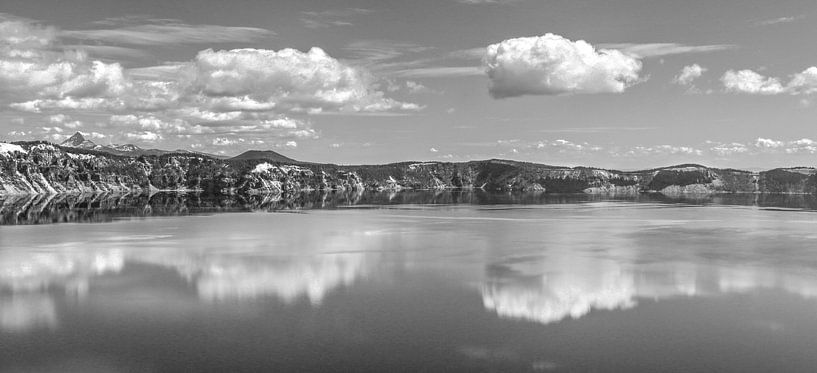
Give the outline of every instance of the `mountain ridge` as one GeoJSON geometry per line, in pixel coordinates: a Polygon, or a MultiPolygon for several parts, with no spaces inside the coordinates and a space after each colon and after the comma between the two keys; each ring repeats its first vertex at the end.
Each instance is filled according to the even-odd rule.
{"type": "Polygon", "coordinates": [[[298,161],[271,150],[249,150],[229,159],[236,160],[268,160],[276,162],[304,163],[310,163],[298,161]]]}
{"type": "Polygon", "coordinates": [[[73,135],[58,145],[58,146],[97,151],[117,155],[131,156],[150,155],[159,155],[175,153],[185,153],[206,155],[215,158],[225,158],[212,154],[180,149],[171,151],[152,148],[150,149],[145,149],[133,144],[121,144],[99,145],[90,140],[86,139],[82,133],[78,131],[73,135]]]}
{"type": "Polygon", "coordinates": [[[348,165],[320,164],[297,161],[273,151],[253,151],[228,159],[188,152],[114,152],[89,145],[81,135],[71,138],[61,146],[42,141],[30,142],[0,143],[0,194],[34,194],[120,192],[149,192],[157,190],[190,191],[217,194],[289,194],[304,191],[370,190],[387,191],[430,189],[481,189],[491,191],[529,191],[551,193],[630,194],[658,192],[667,195],[741,193],[817,194],[817,170],[810,167],[779,168],[760,172],[714,168],[696,164],[684,164],[644,170],[625,171],[588,167],[568,167],[499,159],[462,162],[402,162],[378,165],[348,165]]]}

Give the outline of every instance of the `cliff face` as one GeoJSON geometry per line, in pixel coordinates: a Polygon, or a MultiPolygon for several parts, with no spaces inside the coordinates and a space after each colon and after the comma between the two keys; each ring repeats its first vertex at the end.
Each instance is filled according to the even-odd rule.
{"type": "Polygon", "coordinates": [[[578,193],[630,195],[645,192],[660,192],[666,195],[724,193],[770,193],[817,194],[817,172],[812,168],[779,169],[757,173],[726,169],[717,169],[696,165],[686,165],[649,170],[627,172],[581,167],[571,168],[502,160],[475,161],[459,163],[425,162],[367,166],[346,166],[299,163],[294,164],[255,159],[222,160],[201,155],[178,153],[132,157],[34,142],[13,144],[0,143],[0,194],[42,194],[120,192],[149,192],[158,190],[197,191],[215,195],[248,194],[291,194],[311,190],[332,191],[444,189],[482,189],[488,191],[536,191],[550,193],[578,193]]]}
{"type": "Polygon", "coordinates": [[[261,161],[228,161],[202,156],[187,154],[167,154],[152,156],[129,157],[82,149],[57,146],[46,143],[25,143],[21,144],[4,144],[0,151],[0,194],[12,195],[17,194],[99,193],[112,192],[194,191],[215,194],[257,193],[262,194],[292,193],[311,189],[330,190],[348,190],[363,189],[363,184],[355,173],[337,169],[330,173],[295,165],[274,165],[261,161]]]}

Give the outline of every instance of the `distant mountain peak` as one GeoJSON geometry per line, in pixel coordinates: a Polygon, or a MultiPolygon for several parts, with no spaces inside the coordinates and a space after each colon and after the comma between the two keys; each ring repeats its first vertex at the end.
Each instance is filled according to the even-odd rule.
{"type": "Polygon", "coordinates": [[[96,151],[110,154],[128,156],[153,155],[159,155],[177,152],[196,154],[210,157],[223,158],[227,157],[219,157],[204,153],[190,152],[185,150],[169,151],[157,149],[145,149],[133,144],[117,144],[99,145],[85,138],[81,132],[77,132],[61,143],[60,146],[72,148],[96,151]]]}
{"type": "Polygon", "coordinates": [[[64,146],[69,146],[76,147],[80,146],[87,141],[84,137],[81,132],[77,132],[60,144],[64,146]]]}
{"type": "Polygon", "coordinates": [[[93,142],[87,139],[83,136],[81,132],[77,132],[59,145],[63,146],[86,149],[93,149],[98,146],[93,142]]]}

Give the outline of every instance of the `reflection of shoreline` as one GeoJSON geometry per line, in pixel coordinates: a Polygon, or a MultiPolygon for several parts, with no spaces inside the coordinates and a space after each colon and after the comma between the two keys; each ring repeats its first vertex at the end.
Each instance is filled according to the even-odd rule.
{"type": "Polygon", "coordinates": [[[633,196],[617,196],[578,194],[548,194],[539,192],[521,193],[495,193],[476,190],[466,191],[439,190],[435,191],[368,192],[309,192],[289,196],[271,195],[206,196],[199,194],[158,193],[153,195],[137,194],[43,195],[0,196],[0,225],[33,224],[43,224],[65,222],[107,222],[117,218],[155,216],[176,216],[193,214],[244,211],[270,211],[304,209],[329,209],[355,205],[367,206],[411,204],[447,205],[452,204],[490,205],[497,204],[524,205],[565,204],[608,201],[704,205],[708,204],[817,210],[817,197],[804,195],[740,194],[721,194],[693,197],[670,198],[659,194],[644,194],[633,196]]]}

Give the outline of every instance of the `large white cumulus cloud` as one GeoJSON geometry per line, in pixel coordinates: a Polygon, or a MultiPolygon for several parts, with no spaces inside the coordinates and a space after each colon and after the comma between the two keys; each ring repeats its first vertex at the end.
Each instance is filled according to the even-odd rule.
{"type": "Polygon", "coordinates": [[[485,61],[486,71],[491,83],[490,94],[496,98],[502,98],[526,95],[552,95],[577,93],[618,93],[638,82],[642,64],[640,60],[616,50],[598,50],[584,40],[572,41],[561,36],[549,33],[543,36],[515,38],[488,46],[485,61]]]}
{"type": "Polygon", "coordinates": [[[279,51],[258,49],[243,49],[214,51],[209,49],[199,52],[194,61],[196,75],[195,86],[203,95],[212,98],[217,107],[233,110],[268,110],[275,109],[301,111],[341,110],[356,111],[380,111],[394,109],[412,109],[417,107],[384,98],[382,92],[372,89],[372,77],[364,71],[344,64],[328,55],[321,48],[312,48],[306,53],[293,49],[283,49],[279,51]]]}

